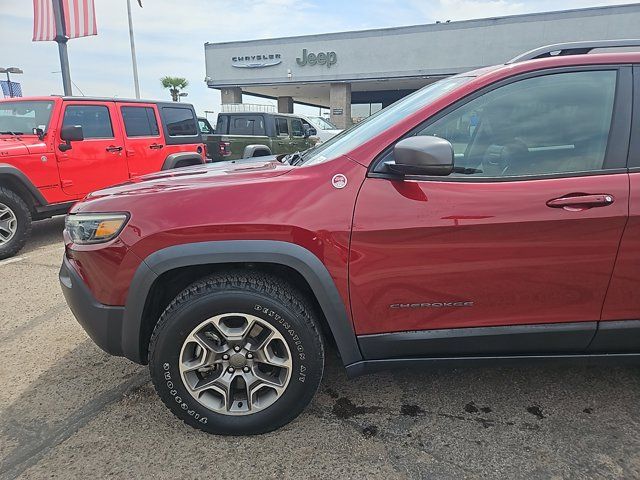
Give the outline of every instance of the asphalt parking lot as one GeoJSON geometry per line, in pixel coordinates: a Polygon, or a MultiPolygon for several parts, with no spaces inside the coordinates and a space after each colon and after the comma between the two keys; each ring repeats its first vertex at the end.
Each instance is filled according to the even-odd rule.
{"type": "Polygon", "coordinates": [[[63,248],[61,242],[62,218],[36,223],[32,240],[19,256],[0,263],[0,478],[53,478],[107,477],[148,478],[471,478],[640,478],[640,367],[531,367],[389,372],[348,380],[334,355],[329,359],[324,382],[313,403],[298,419],[278,431],[258,437],[215,437],[193,430],[174,418],[155,395],[146,368],[106,355],[90,341],[67,308],[58,285],[57,272],[63,248]]]}

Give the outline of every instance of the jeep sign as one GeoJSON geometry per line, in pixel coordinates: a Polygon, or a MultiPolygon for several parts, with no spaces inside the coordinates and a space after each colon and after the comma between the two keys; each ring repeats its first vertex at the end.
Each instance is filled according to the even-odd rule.
{"type": "Polygon", "coordinates": [[[302,54],[302,58],[299,57],[295,59],[297,63],[300,67],[307,65],[311,66],[318,65],[325,65],[329,68],[333,65],[337,63],[337,56],[336,52],[321,52],[317,54],[313,53],[307,51],[307,49],[303,49],[302,54]]]}

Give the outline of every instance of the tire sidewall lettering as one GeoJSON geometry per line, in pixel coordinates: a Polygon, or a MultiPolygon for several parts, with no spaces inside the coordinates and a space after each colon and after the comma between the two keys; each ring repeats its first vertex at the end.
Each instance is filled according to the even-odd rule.
{"type": "Polygon", "coordinates": [[[260,304],[254,304],[254,312],[259,312],[276,321],[284,330],[289,336],[290,343],[290,348],[293,347],[293,350],[298,352],[297,358],[300,363],[296,372],[291,377],[295,376],[300,383],[304,383],[306,379],[306,374],[307,366],[303,363],[306,359],[305,350],[300,337],[290,323],[281,315],[270,308],[260,304]]]}

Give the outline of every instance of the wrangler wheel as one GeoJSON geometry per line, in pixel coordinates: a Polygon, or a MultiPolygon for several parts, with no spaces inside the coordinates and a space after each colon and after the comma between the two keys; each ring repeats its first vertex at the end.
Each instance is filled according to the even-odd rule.
{"type": "Polygon", "coordinates": [[[276,277],[256,272],[233,272],[209,277],[193,284],[178,295],[167,308],[156,326],[150,344],[149,366],[155,389],[172,412],[188,424],[211,433],[222,434],[253,434],[267,432],[291,421],[307,406],[318,388],[323,373],[324,355],[322,340],[311,308],[300,293],[276,277]]]}
{"type": "Polygon", "coordinates": [[[20,251],[24,246],[31,231],[31,213],[25,202],[13,191],[0,186],[0,260],[11,257],[20,251]]]}

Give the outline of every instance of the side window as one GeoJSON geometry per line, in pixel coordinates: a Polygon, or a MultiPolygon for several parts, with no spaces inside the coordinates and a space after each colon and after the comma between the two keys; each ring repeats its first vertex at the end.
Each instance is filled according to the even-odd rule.
{"type": "Polygon", "coordinates": [[[213,131],[208,121],[204,119],[198,119],[198,123],[199,127],[201,133],[206,134],[211,134],[214,132],[213,131]]]}
{"type": "Polygon", "coordinates": [[[217,119],[216,127],[215,130],[218,134],[222,134],[223,135],[229,133],[227,132],[228,124],[228,117],[226,116],[219,115],[217,119]]]}
{"type": "Polygon", "coordinates": [[[277,135],[289,136],[289,132],[288,123],[286,118],[278,117],[275,120],[276,125],[276,129],[277,135]]]}
{"type": "Polygon", "coordinates": [[[302,137],[304,136],[304,132],[303,128],[302,121],[298,119],[292,119],[291,121],[291,125],[292,135],[295,137],[302,137]]]}
{"type": "Polygon", "coordinates": [[[121,111],[125,127],[126,135],[128,137],[159,136],[159,130],[157,121],[153,107],[134,107],[122,106],[121,111]]]}
{"type": "Polygon", "coordinates": [[[198,134],[196,119],[191,109],[179,107],[162,107],[162,113],[166,123],[167,131],[169,136],[190,136],[198,134]]]}
{"type": "Polygon", "coordinates": [[[265,135],[264,122],[263,117],[259,116],[250,116],[242,115],[231,119],[231,123],[229,127],[229,134],[240,135],[265,135]]]}
{"type": "Polygon", "coordinates": [[[467,169],[462,173],[454,173],[453,176],[497,177],[595,171],[603,169],[607,144],[612,118],[617,71],[590,71],[550,74],[518,81],[495,89],[469,102],[443,117],[417,134],[443,137],[451,142],[454,148],[456,167],[467,169]]]}
{"type": "Polygon", "coordinates": [[[102,105],[71,105],[66,107],[63,120],[63,126],[71,126],[78,125],[82,127],[83,133],[85,139],[100,138],[114,138],[113,130],[108,108],[102,105]]]}

